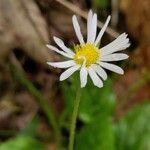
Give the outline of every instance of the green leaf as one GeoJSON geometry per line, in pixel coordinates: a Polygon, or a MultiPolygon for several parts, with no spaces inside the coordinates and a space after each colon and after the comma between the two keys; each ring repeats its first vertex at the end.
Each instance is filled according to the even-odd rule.
{"type": "Polygon", "coordinates": [[[87,125],[79,131],[76,137],[75,149],[78,150],[115,150],[114,143],[114,135],[112,126],[112,122],[110,118],[104,115],[101,115],[94,120],[89,124],[87,125]]]}
{"type": "Polygon", "coordinates": [[[135,108],[130,110],[127,114],[119,123],[116,128],[117,133],[117,137],[116,144],[118,148],[118,150],[149,150],[150,148],[150,103],[144,103],[144,104],[136,106],[135,108]]]}
{"type": "Polygon", "coordinates": [[[20,136],[16,138],[14,138],[8,141],[3,143],[3,144],[0,145],[0,150],[45,150],[45,149],[41,143],[40,143],[35,139],[30,137],[24,136],[20,136]]]}
{"type": "Polygon", "coordinates": [[[115,103],[115,96],[113,92],[112,91],[112,84],[111,80],[106,80],[108,81],[104,82],[104,87],[99,89],[100,88],[95,87],[91,84],[93,83],[89,84],[88,84],[83,93],[81,100],[80,108],[79,117],[82,121],[87,122],[87,123],[98,117],[98,116],[103,114],[104,115],[108,116],[112,115],[113,111],[114,111],[115,103]]]}
{"type": "MultiPolygon", "coordinates": [[[[78,134],[76,134],[76,149],[79,150],[85,150],[89,149],[100,150],[100,149],[107,150],[114,150],[114,136],[112,122],[112,116],[114,111],[115,105],[115,96],[113,92],[112,91],[112,81],[108,80],[104,83],[104,87],[102,88],[98,88],[94,86],[91,80],[89,80],[87,85],[82,91],[81,101],[79,109],[79,113],[78,117],[83,124],[82,128],[78,131],[78,134]]],[[[71,78],[67,80],[70,82],[63,82],[62,86],[63,94],[64,94],[65,106],[62,119],[61,122],[62,123],[67,121],[68,122],[65,126],[69,127],[73,109],[73,103],[75,98],[77,86],[79,86],[79,80],[78,73],[71,78]]]]}
{"type": "MultiPolygon", "coordinates": [[[[100,114],[105,114],[110,115],[113,113],[115,106],[115,96],[113,92],[112,91],[112,81],[110,80],[106,80],[108,81],[104,82],[104,87],[102,88],[98,88],[93,85],[90,80],[85,88],[82,90],[83,92],[81,97],[81,101],[79,111],[79,117],[83,122],[88,123],[90,122],[100,114]]],[[[70,82],[63,82],[62,86],[62,90],[64,95],[64,100],[65,106],[64,111],[62,114],[62,118],[64,118],[60,121],[62,122],[71,118],[71,114],[70,114],[73,110],[74,98],[75,100],[77,86],[79,86],[79,79],[78,74],[75,74],[73,77],[68,80],[70,82]]]]}

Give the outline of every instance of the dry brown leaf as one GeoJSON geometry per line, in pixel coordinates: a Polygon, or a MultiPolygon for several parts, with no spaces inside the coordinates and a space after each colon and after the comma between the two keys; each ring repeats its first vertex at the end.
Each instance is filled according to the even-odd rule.
{"type": "Polygon", "coordinates": [[[24,51],[32,58],[39,62],[43,64],[47,64],[45,62],[48,60],[54,60],[55,58],[53,54],[54,53],[49,52],[45,45],[49,42],[49,38],[47,30],[47,26],[45,21],[43,17],[40,12],[39,8],[33,0],[27,0],[29,1],[23,0],[1,0],[0,3],[0,46],[1,44],[0,60],[4,59],[9,56],[10,51],[16,48],[22,49],[24,51]]]}

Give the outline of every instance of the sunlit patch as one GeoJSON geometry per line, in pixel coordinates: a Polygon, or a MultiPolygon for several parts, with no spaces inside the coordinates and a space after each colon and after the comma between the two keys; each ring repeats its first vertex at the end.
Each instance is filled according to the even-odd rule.
{"type": "Polygon", "coordinates": [[[88,67],[91,65],[96,63],[100,57],[100,52],[97,47],[93,44],[89,43],[85,43],[87,44],[79,45],[75,46],[74,50],[75,48],[74,62],[75,60],[76,64],[80,64],[82,65],[85,60],[85,66],[88,67]]]}

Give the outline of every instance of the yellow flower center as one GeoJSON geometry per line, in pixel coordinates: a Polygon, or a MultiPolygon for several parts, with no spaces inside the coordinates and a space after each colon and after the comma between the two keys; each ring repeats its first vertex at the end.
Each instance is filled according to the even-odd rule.
{"type": "Polygon", "coordinates": [[[85,66],[88,67],[93,64],[97,62],[97,61],[100,57],[100,53],[98,49],[95,45],[90,43],[85,43],[87,44],[79,45],[75,46],[74,50],[75,48],[74,62],[75,60],[76,64],[81,64],[81,66],[84,62],[85,64],[85,66]]]}

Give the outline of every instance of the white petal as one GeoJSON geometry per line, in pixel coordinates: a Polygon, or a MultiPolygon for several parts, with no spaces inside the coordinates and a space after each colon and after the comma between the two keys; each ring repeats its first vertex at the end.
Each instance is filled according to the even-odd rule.
{"type": "Polygon", "coordinates": [[[99,62],[100,65],[104,68],[117,73],[120,74],[124,74],[124,73],[123,69],[116,65],[107,63],[105,62],[99,62]]]}
{"type": "Polygon", "coordinates": [[[87,42],[89,42],[90,41],[91,33],[92,20],[93,14],[91,9],[88,14],[87,23],[87,42]]]}
{"type": "Polygon", "coordinates": [[[92,41],[90,42],[94,43],[96,37],[97,27],[97,14],[94,14],[92,21],[92,41]]]}
{"type": "Polygon", "coordinates": [[[67,48],[62,40],[54,36],[54,38],[53,36],[54,40],[59,47],[65,52],[71,55],[74,55],[74,52],[72,51],[68,48],[67,48]]]}
{"type": "Polygon", "coordinates": [[[69,77],[76,71],[80,68],[80,65],[76,65],[72,67],[71,67],[65,71],[60,75],[60,81],[62,81],[68,78],[69,77]]]}
{"type": "Polygon", "coordinates": [[[92,11],[90,11],[88,15],[87,30],[87,34],[88,32],[87,37],[87,42],[94,43],[96,37],[97,25],[97,14],[92,15],[92,11]]]}
{"type": "Polygon", "coordinates": [[[88,76],[87,68],[86,67],[82,67],[80,71],[80,76],[81,88],[85,87],[87,82],[87,74],[88,76]]]}
{"type": "Polygon", "coordinates": [[[99,76],[104,80],[108,79],[107,78],[107,74],[105,70],[101,67],[98,65],[93,65],[92,67],[99,76]]]}
{"type": "Polygon", "coordinates": [[[108,17],[104,25],[99,33],[95,42],[95,45],[97,45],[100,41],[106,29],[111,18],[111,16],[108,16],[108,17]]]}
{"type": "Polygon", "coordinates": [[[103,56],[106,55],[111,54],[111,53],[126,49],[126,48],[130,46],[129,39],[128,40],[127,35],[128,34],[124,33],[122,34],[116,39],[107,45],[100,49],[103,56]]]}
{"type": "Polygon", "coordinates": [[[90,37],[89,42],[94,43],[96,37],[97,25],[97,14],[94,14],[92,20],[91,30],[90,35],[91,33],[90,37]]]}
{"type": "Polygon", "coordinates": [[[103,82],[102,81],[98,76],[92,67],[89,67],[88,70],[88,72],[92,80],[94,85],[100,88],[103,87],[103,82]]]}
{"type": "Polygon", "coordinates": [[[102,61],[118,61],[126,59],[129,57],[127,54],[119,53],[115,53],[117,54],[112,54],[103,56],[99,59],[102,61]]]}
{"type": "Polygon", "coordinates": [[[84,44],[83,36],[82,36],[79,24],[77,20],[77,17],[74,15],[72,18],[73,25],[76,35],[78,39],[81,44],[84,44]]]}
{"type": "Polygon", "coordinates": [[[54,51],[64,56],[69,58],[73,58],[73,55],[68,54],[62,51],[61,51],[55,47],[51,45],[46,45],[49,49],[54,51]]]}
{"type": "Polygon", "coordinates": [[[72,60],[68,60],[70,61],[57,62],[47,62],[47,64],[52,66],[55,67],[62,68],[66,68],[76,65],[76,63],[72,60]]]}

